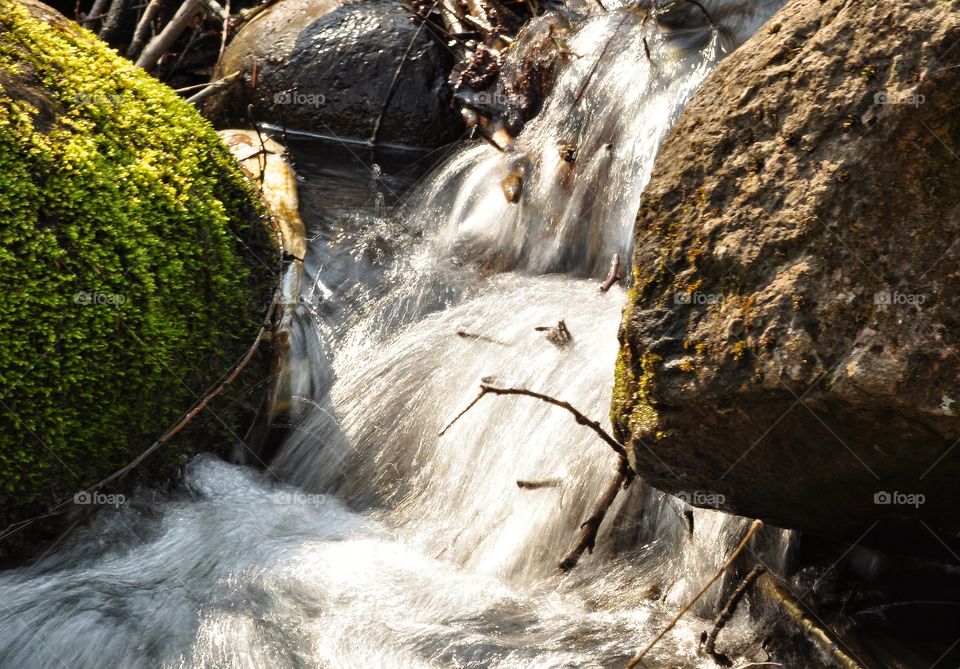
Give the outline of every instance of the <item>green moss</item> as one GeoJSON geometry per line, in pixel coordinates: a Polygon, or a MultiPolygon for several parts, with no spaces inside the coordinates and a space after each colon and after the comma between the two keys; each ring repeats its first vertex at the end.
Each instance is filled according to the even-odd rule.
{"type": "MultiPolygon", "coordinates": [[[[619,351],[615,371],[615,384],[612,397],[610,417],[617,439],[626,444],[633,437],[642,437],[656,434],[659,418],[655,408],[656,403],[652,395],[656,362],[660,361],[661,357],[648,351],[636,356],[629,345],[622,345],[619,351]]],[[[634,288],[628,298],[628,305],[634,304],[636,299],[634,288]]],[[[624,313],[623,324],[629,323],[629,313],[624,313]]]]}
{"type": "MultiPolygon", "coordinates": [[[[0,0],[0,311],[0,497],[3,501],[2,524],[30,514],[99,480],[143,450],[235,363],[255,335],[273,271],[252,258],[273,259],[253,192],[208,124],[175,94],[70,22],[38,20],[18,2],[0,0]]],[[[239,428],[233,411],[226,411],[214,424],[228,433],[239,428]]],[[[154,468],[169,467],[179,455],[174,447],[150,461],[154,468]]]]}

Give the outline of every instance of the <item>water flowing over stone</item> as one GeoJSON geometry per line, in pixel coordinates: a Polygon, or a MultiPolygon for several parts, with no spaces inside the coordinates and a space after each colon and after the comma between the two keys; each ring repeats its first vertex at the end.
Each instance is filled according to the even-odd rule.
{"type": "MultiPolygon", "coordinates": [[[[617,667],[656,633],[721,564],[746,527],[745,520],[687,506],[636,481],[610,512],[595,553],[568,575],[555,569],[614,470],[615,456],[594,435],[562,411],[527,398],[486,397],[440,438],[437,433],[475,397],[482,378],[553,394],[606,423],[624,291],[597,291],[613,252],[629,257],[633,219],[658,146],[692,93],[719,61],[779,6],[777,2],[703,2],[710,16],[672,6],[651,17],[642,9],[615,9],[586,20],[568,40],[573,56],[540,115],[528,123],[507,154],[473,143],[452,156],[408,200],[397,217],[361,211],[316,224],[307,257],[288,282],[286,327],[291,349],[281,395],[291,433],[264,475],[212,459],[196,459],[172,492],[145,491],[125,508],[100,514],[95,525],[34,567],[0,575],[0,599],[43,644],[26,644],[20,629],[0,630],[0,664],[22,665],[37,651],[65,659],[67,665],[473,667],[617,667]],[[535,329],[563,319],[573,339],[560,348],[535,329]],[[517,204],[504,198],[502,180],[519,168],[524,183],[517,204]],[[516,484],[525,479],[551,480],[547,487],[527,491],[516,484]],[[565,161],[558,144],[575,145],[576,160],[565,161]]],[[[651,667],[712,666],[695,652],[702,622],[681,622],[651,656],[651,667]]],[[[763,559],[781,568],[790,560],[789,534],[769,531],[763,559]]],[[[725,633],[725,642],[742,652],[754,636],[747,614],[738,614],[725,633]]],[[[699,603],[700,612],[716,611],[719,587],[699,603]]]]}

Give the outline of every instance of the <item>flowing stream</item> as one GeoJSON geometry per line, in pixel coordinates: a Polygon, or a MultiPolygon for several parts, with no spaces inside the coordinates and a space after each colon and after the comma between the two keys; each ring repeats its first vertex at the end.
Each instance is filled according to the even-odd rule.
{"type": "MultiPolygon", "coordinates": [[[[556,566],[576,540],[579,527],[615,471],[616,455],[563,410],[524,397],[486,397],[437,436],[476,396],[482,378],[567,399],[587,415],[607,422],[624,289],[597,290],[614,252],[628,260],[634,216],[658,147],[694,91],[718,62],[783,3],[708,0],[645,9],[616,9],[582,20],[567,41],[572,55],[539,117],[529,122],[506,155],[479,141],[461,147],[394,207],[406,184],[375,164],[358,191],[336,200],[344,185],[305,158],[304,213],[312,232],[309,256],[287,274],[285,327],[291,349],[277,397],[289,434],[265,471],[204,456],[191,462],[171,490],[141,490],[123,508],[106,509],[35,565],[0,574],[0,606],[11,622],[0,629],[1,667],[618,667],[659,632],[722,563],[745,529],[746,520],[691,507],[636,482],[618,499],[604,524],[596,550],[566,575],[556,566]],[[512,175],[523,181],[520,202],[508,203],[501,184],[512,175]],[[547,335],[562,319],[572,338],[558,347],[547,335]],[[563,160],[560,145],[576,147],[575,161],[563,160]],[[541,481],[536,489],[520,488],[517,481],[541,481]]],[[[647,667],[715,667],[696,647],[720,603],[723,581],[654,649],[647,667]]],[[[762,660],[763,619],[752,619],[743,606],[722,634],[722,647],[741,662],[762,660]]],[[[788,533],[773,534],[766,541],[764,561],[785,569],[793,548],[788,533]]]]}

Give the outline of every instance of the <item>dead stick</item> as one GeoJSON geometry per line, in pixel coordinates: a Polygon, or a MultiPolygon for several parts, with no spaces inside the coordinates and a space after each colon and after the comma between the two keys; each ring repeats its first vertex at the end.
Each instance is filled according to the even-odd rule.
{"type": "Polygon", "coordinates": [[[174,16],[158,35],[151,40],[136,61],[136,65],[146,70],[152,69],[169,47],[173,45],[191,23],[203,4],[203,0],[186,0],[179,8],[174,16]]]}
{"type": "Polygon", "coordinates": [[[614,253],[612,257],[609,272],[607,277],[600,288],[600,292],[607,292],[616,282],[620,281],[620,257],[619,253],[614,253]]]}
{"type": "Polygon", "coordinates": [[[221,33],[221,41],[216,64],[219,65],[222,61],[224,52],[228,41],[231,5],[230,0],[226,0],[224,11],[225,13],[222,20],[221,33]]]}
{"type": "Polygon", "coordinates": [[[765,568],[758,565],[752,568],[729,596],[723,608],[715,620],[713,628],[706,640],[704,652],[722,666],[732,666],[731,660],[724,654],[716,652],[715,646],[718,635],[732,617],[740,601],[759,576],[765,572],[765,568]]]}
{"type": "Polygon", "coordinates": [[[147,40],[147,35],[160,8],[161,0],[151,0],[144,11],[142,16],[135,29],[134,35],[128,48],[126,54],[129,60],[136,60],[140,54],[147,40]]]}
{"type": "Polygon", "coordinates": [[[626,487],[632,478],[627,473],[626,461],[623,459],[616,475],[612,480],[595,506],[593,512],[581,525],[581,536],[577,543],[557,566],[563,572],[569,571],[575,567],[584,551],[592,554],[600,527],[608,510],[615,500],[621,488],[626,487]]]}
{"type": "Polygon", "coordinates": [[[480,386],[480,391],[476,398],[444,428],[437,435],[441,436],[449,430],[452,425],[468,411],[486,394],[507,395],[518,395],[532,397],[564,409],[573,414],[577,423],[588,427],[592,430],[613,449],[622,460],[627,461],[627,452],[624,446],[607,433],[598,422],[590,419],[569,403],[541,393],[521,388],[506,388],[493,386],[483,383],[480,386]]]}
{"type": "MultiPolygon", "coordinates": [[[[400,62],[395,71],[383,103],[380,113],[376,119],[369,140],[369,144],[376,144],[379,138],[381,124],[394,94],[402,70],[411,52],[425,25],[425,21],[421,20],[409,42],[400,62]]],[[[435,0],[427,14],[428,15],[434,10],[439,2],[439,0],[435,0]]]]}
{"type": "Polygon", "coordinates": [[[219,386],[199,400],[181,419],[150,446],[127,465],[87,489],[86,492],[92,492],[123,476],[136,467],[150,455],[165,444],[188,425],[196,415],[208,406],[210,402],[222,393],[239,375],[253,357],[270,325],[277,300],[274,300],[254,341],[241,361],[236,365],[228,376],[219,386]]]}
{"type": "Polygon", "coordinates": [[[553,488],[557,487],[561,484],[561,480],[557,478],[549,478],[551,479],[535,480],[517,480],[516,484],[520,489],[529,490],[535,490],[547,488],[553,488]]]}
{"type": "Polygon", "coordinates": [[[204,86],[201,90],[186,99],[186,101],[195,104],[203,100],[221,90],[227,87],[239,79],[240,73],[235,71],[235,73],[204,86]]]}
{"type": "Polygon", "coordinates": [[[486,393],[481,386],[481,390],[475,398],[456,416],[442,429],[438,433],[438,437],[442,437],[445,433],[483,397],[486,393]]]}
{"type": "Polygon", "coordinates": [[[626,669],[632,669],[638,665],[646,655],[676,624],[687,611],[695,604],[732,564],[744,549],[749,541],[763,525],[762,521],[755,519],[739,544],[711,578],[691,600],[670,622],[653,640],[626,665],[626,669]]]}

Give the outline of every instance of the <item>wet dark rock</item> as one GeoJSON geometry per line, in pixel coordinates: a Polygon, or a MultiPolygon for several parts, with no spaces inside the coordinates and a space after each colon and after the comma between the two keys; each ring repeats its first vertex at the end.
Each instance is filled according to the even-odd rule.
{"type": "Polygon", "coordinates": [[[426,146],[436,146],[460,137],[464,128],[451,104],[446,77],[452,65],[449,53],[424,29],[418,34],[409,12],[394,0],[374,0],[342,3],[335,0],[284,0],[246,25],[229,45],[218,68],[219,75],[242,72],[242,81],[206,102],[203,112],[219,125],[250,124],[248,105],[253,105],[255,120],[270,122],[290,128],[363,140],[369,139],[389,93],[396,70],[416,34],[380,127],[379,139],[384,142],[426,146]]]}
{"type": "Polygon", "coordinates": [[[891,0],[863,4],[832,0],[794,0],[716,70],[694,98],[663,147],[636,220],[635,287],[623,319],[613,418],[620,437],[633,443],[636,468],[655,485],[671,492],[720,492],[729,510],[784,526],[870,543],[877,534],[913,532],[940,550],[960,528],[960,390],[960,47],[960,19],[955,3],[891,0]]]}
{"type": "Polygon", "coordinates": [[[539,113],[547,96],[553,87],[560,67],[572,56],[565,43],[570,21],[563,12],[554,11],[530,21],[520,30],[514,43],[504,54],[496,55],[487,48],[478,49],[471,61],[457,64],[450,78],[458,98],[483,116],[492,119],[515,137],[527,122],[539,113]]]}

